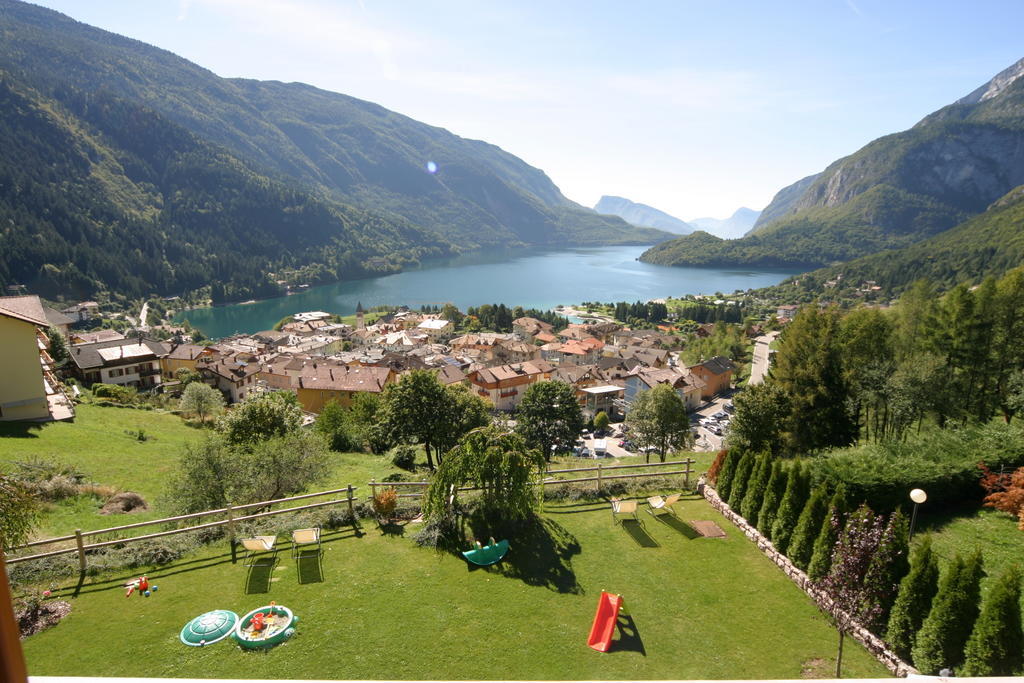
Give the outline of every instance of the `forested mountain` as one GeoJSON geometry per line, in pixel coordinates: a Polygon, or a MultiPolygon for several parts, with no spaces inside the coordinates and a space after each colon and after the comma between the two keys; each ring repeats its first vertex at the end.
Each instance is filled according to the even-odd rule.
{"type": "Polygon", "coordinates": [[[688,222],[696,229],[702,230],[725,239],[732,239],[744,236],[753,228],[762,213],[745,207],[738,208],[728,219],[702,218],[693,219],[688,222]]]}
{"type": "Polygon", "coordinates": [[[889,250],[857,259],[841,265],[822,269],[801,277],[802,285],[813,288],[840,275],[844,287],[856,287],[870,279],[891,293],[899,293],[919,279],[926,279],[945,289],[961,283],[978,283],[990,276],[1001,276],[1024,262],[1024,185],[1014,189],[984,212],[956,227],[919,243],[897,250],[889,250]]]}
{"type": "Polygon", "coordinates": [[[676,234],[688,234],[694,231],[693,226],[656,208],[621,197],[604,195],[595,206],[594,210],[601,214],[608,214],[620,217],[633,225],[655,228],[676,234]]]}
{"type": "Polygon", "coordinates": [[[0,0],[0,239],[0,285],[25,284],[43,295],[93,296],[105,290],[128,296],[180,293],[218,282],[215,294],[229,300],[278,293],[270,273],[300,267],[307,282],[329,281],[394,270],[423,257],[488,246],[649,243],[665,237],[660,231],[634,228],[618,218],[601,216],[566,199],[544,173],[492,145],[459,137],[360,100],[302,85],[225,79],[166,51],[76,22],[58,13],[14,0],[0,0]]]}
{"type": "Polygon", "coordinates": [[[663,264],[710,265],[810,266],[842,261],[887,249],[908,246],[942,232],[985,210],[990,204],[1024,181],[1024,64],[1023,59],[968,96],[932,114],[907,131],[880,138],[853,154],[835,162],[820,174],[802,180],[778,193],[748,237],[732,241],[683,238],[651,248],[641,259],[663,264]]]}

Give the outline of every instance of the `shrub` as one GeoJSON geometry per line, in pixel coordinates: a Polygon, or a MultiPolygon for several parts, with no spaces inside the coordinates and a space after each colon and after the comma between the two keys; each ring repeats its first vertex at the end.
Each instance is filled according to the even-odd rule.
{"type": "Polygon", "coordinates": [[[1012,566],[998,577],[990,588],[982,606],[980,614],[965,648],[965,661],[961,676],[1010,676],[1021,673],[1024,649],[1024,634],[1021,621],[1020,588],[1021,575],[1018,567],[1012,566]]]}
{"type": "Polygon", "coordinates": [[[798,462],[790,466],[786,489],[772,528],[772,542],[779,551],[785,553],[788,548],[792,534],[808,497],[809,479],[802,463],[798,462]]]}
{"type": "Polygon", "coordinates": [[[906,492],[916,487],[928,491],[929,504],[944,507],[964,501],[975,501],[982,498],[984,491],[979,485],[977,464],[980,456],[991,469],[1024,467],[1024,433],[1019,420],[1009,425],[998,420],[983,425],[974,425],[958,429],[930,429],[919,435],[909,436],[905,442],[884,442],[839,450],[814,462],[813,471],[815,481],[845,482],[850,500],[867,502],[874,510],[892,510],[906,503],[906,492]]]}
{"type": "Polygon", "coordinates": [[[932,543],[930,537],[926,537],[916,548],[912,557],[910,571],[901,581],[896,600],[891,611],[885,637],[890,646],[900,657],[909,658],[922,624],[927,615],[938,588],[939,571],[937,560],[932,550],[932,543]]]}
{"type": "Polygon", "coordinates": [[[813,580],[819,580],[825,577],[831,568],[833,551],[837,541],[839,531],[845,523],[845,517],[849,510],[849,505],[845,495],[845,486],[840,483],[830,502],[828,512],[823,520],[817,536],[808,569],[808,576],[813,580]]]}
{"type": "Polygon", "coordinates": [[[456,516],[451,512],[447,514],[437,515],[427,518],[421,528],[413,537],[416,544],[422,547],[428,547],[438,549],[458,549],[462,541],[456,516]]]}
{"type": "Polygon", "coordinates": [[[393,465],[401,469],[414,472],[417,453],[417,447],[411,444],[400,444],[393,447],[387,454],[393,465]]]}
{"type": "Polygon", "coordinates": [[[757,527],[759,514],[771,474],[772,466],[772,459],[770,453],[766,452],[756,457],[754,468],[749,478],[744,497],[740,505],[740,513],[752,526],[757,527]]]}
{"type": "Polygon", "coordinates": [[[865,582],[872,584],[879,599],[879,610],[864,626],[873,632],[881,634],[887,622],[902,579],[909,569],[908,554],[908,523],[902,512],[898,508],[889,518],[865,578],[865,582]]]}
{"type": "Polygon", "coordinates": [[[732,509],[738,512],[754,468],[756,457],[752,452],[748,451],[741,456],[734,473],[728,500],[728,503],[732,509]]]}
{"type": "Polygon", "coordinates": [[[135,403],[138,397],[137,389],[129,386],[115,385],[97,383],[92,386],[92,392],[94,397],[98,399],[105,399],[123,405],[129,405],[135,403]]]}
{"type": "Polygon", "coordinates": [[[715,485],[718,480],[721,469],[728,454],[727,450],[723,449],[718,452],[706,474],[708,481],[715,485]]]}
{"type": "Polygon", "coordinates": [[[724,460],[716,481],[716,490],[722,501],[727,501],[731,492],[732,482],[736,468],[741,456],[740,452],[736,449],[729,449],[724,460]]]}
{"type": "Polygon", "coordinates": [[[787,480],[787,473],[780,461],[773,460],[769,479],[758,515],[757,527],[766,538],[771,538],[771,529],[784,493],[787,480]]]}
{"type": "Polygon", "coordinates": [[[957,554],[942,578],[937,595],[916,639],[912,652],[914,666],[924,674],[937,675],[942,668],[956,668],[962,659],[964,647],[973,628],[978,612],[978,601],[982,568],[981,553],[975,553],[966,561],[957,554]]]}
{"type": "Polygon", "coordinates": [[[804,506],[796,523],[788,548],[787,555],[796,566],[804,570],[808,568],[813,552],[813,546],[825,518],[828,513],[828,490],[824,483],[817,486],[804,506]]]}
{"type": "Polygon", "coordinates": [[[395,488],[389,487],[375,494],[372,499],[372,504],[374,512],[378,519],[391,519],[393,516],[398,503],[397,492],[395,488]]]}

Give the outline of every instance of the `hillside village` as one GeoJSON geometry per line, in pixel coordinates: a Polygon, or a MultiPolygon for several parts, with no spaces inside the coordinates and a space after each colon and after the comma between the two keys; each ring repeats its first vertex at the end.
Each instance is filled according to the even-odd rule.
{"type": "Polygon", "coordinates": [[[176,392],[184,373],[196,373],[206,383],[222,391],[227,404],[236,404],[256,393],[279,390],[294,391],[304,411],[315,416],[332,400],[348,407],[358,393],[378,394],[408,371],[424,369],[435,371],[442,384],[466,383],[498,411],[514,411],[528,386],[540,380],[559,379],[573,386],[587,419],[603,411],[613,418],[622,418],[637,393],[663,383],[673,387],[691,412],[731,387],[736,366],[722,355],[688,366],[678,356],[685,339],[661,330],[634,330],[615,322],[571,323],[561,329],[530,316],[513,320],[511,333],[483,332],[459,333],[454,323],[437,314],[400,309],[367,322],[361,306],[353,326],[333,321],[330,313],[319,311],[296,313],[277,330],[267,330],[196,345],[181,328],[168,340],[157,340],[139,332],[129,336],[112,329],[81,331],[77,328],[97,314],[88,302],[69,308],[74,318],[45,306],[36,295],[0,297],[0,317],[12,341],[0,364],[12,366],[0,402],[4,419],[73,419],[73,406],[62,383],[55,375],[46,330],[55,330],[67,340],[68,358],[61,372],[87,387],[98,383],[133,387],[141,391],[176,392]],[[25,362],[29,355],[39,356],[38,373],[25,362]]]}

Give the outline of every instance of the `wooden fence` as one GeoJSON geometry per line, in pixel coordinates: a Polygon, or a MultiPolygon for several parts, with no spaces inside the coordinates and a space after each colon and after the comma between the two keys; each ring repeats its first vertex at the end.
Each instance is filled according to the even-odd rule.
{"type": "MultiPolygon", "coordinates": [[[[684,486],[690,487],[690,477],[693,473],[692,466],[696,461],[692,459],[660,463],[647,463],[605,466],[600,463],[592,467],[552,470],[546,470],[545,475],[562,474],[570,474],[586,472],[597,472],[597,476],[571,479],[559,479],[547,477],[541,481],[532,483],[536,486],[548,486],[575,483],[596,482],[599,489],[606,480],[659,477],[674,475],[685,475],[684,486]],[[605,474],[605,472],[637,468],[661,468],[685,465],[685,469],[628,474],[605,474]]],[[[396,490],[417,488],[421,490],[408,493],[396,493],[398,498],[421,498],[431,482],[385,482],[369,481],[370,498],[376,497],[378,487],[382,489],[395,488],[396,490]]],[[[468,486],[459,488],[458,491],[479,491],[479,487],[468,486]]]]}
{"type": "Polygon", "coordinates": [[[34,547],[75,541],[75,546],[31,555],[6,558],[7,565],[73,553],[78,553],[79,569],[84,572],[87,566],[87,551],[117,545],[223,526],[227,526],[230,539],[235,539],[235,525],[240,522],[276,515],[347,503],[350,513],[354,515],[355,486],[349,485],[343,488],[236,506],[230,505],[224,508],[89,531],[76,530],[73,534],[31,542],[11,549],[8,552],[34,547]],[[180,522],[221,515],[226,518],[205,523],[130,537],[91,543],[85,543],[86,538],[139,528],[180,522]],[[277,504],[333,495],[345,493],[347,497],[276,510],[272,510],[236,516],[240,512],[267,507],[277,504]]]}

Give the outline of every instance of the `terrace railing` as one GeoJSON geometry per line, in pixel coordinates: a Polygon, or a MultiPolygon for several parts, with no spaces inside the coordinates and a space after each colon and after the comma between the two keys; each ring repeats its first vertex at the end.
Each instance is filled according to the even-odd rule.
{"type": "Polygon", "coordinates": [[[88,551],[116,545],[124,544],[216,527],[226,526],[231,540],[235,539],[235,525],[240,522],[277,515],[336,505],[347,504],[350,513],[354,515],[355,491],[357,487],[348,484],[348,487],[235,506],[229,505],[224,508],[95,530],[83,531],[77,528],[73,534],[31,542],[4,551],[9,553],[42,546],[74,542],[75,546],[28,555],[8,557],[5,562],[9,565],[77,552],[80,570],[84,572],[87,567],[88,551]],[[170,524],[219,516],[224,518],[208,522],[130,537],[87,543],[86,539],[134,529],[170,524]],[[257,510],[279,504],[328,496],[336,496],[343,493],[346,497],[286,508],[243,514],[247,511],[257,510]]]}

